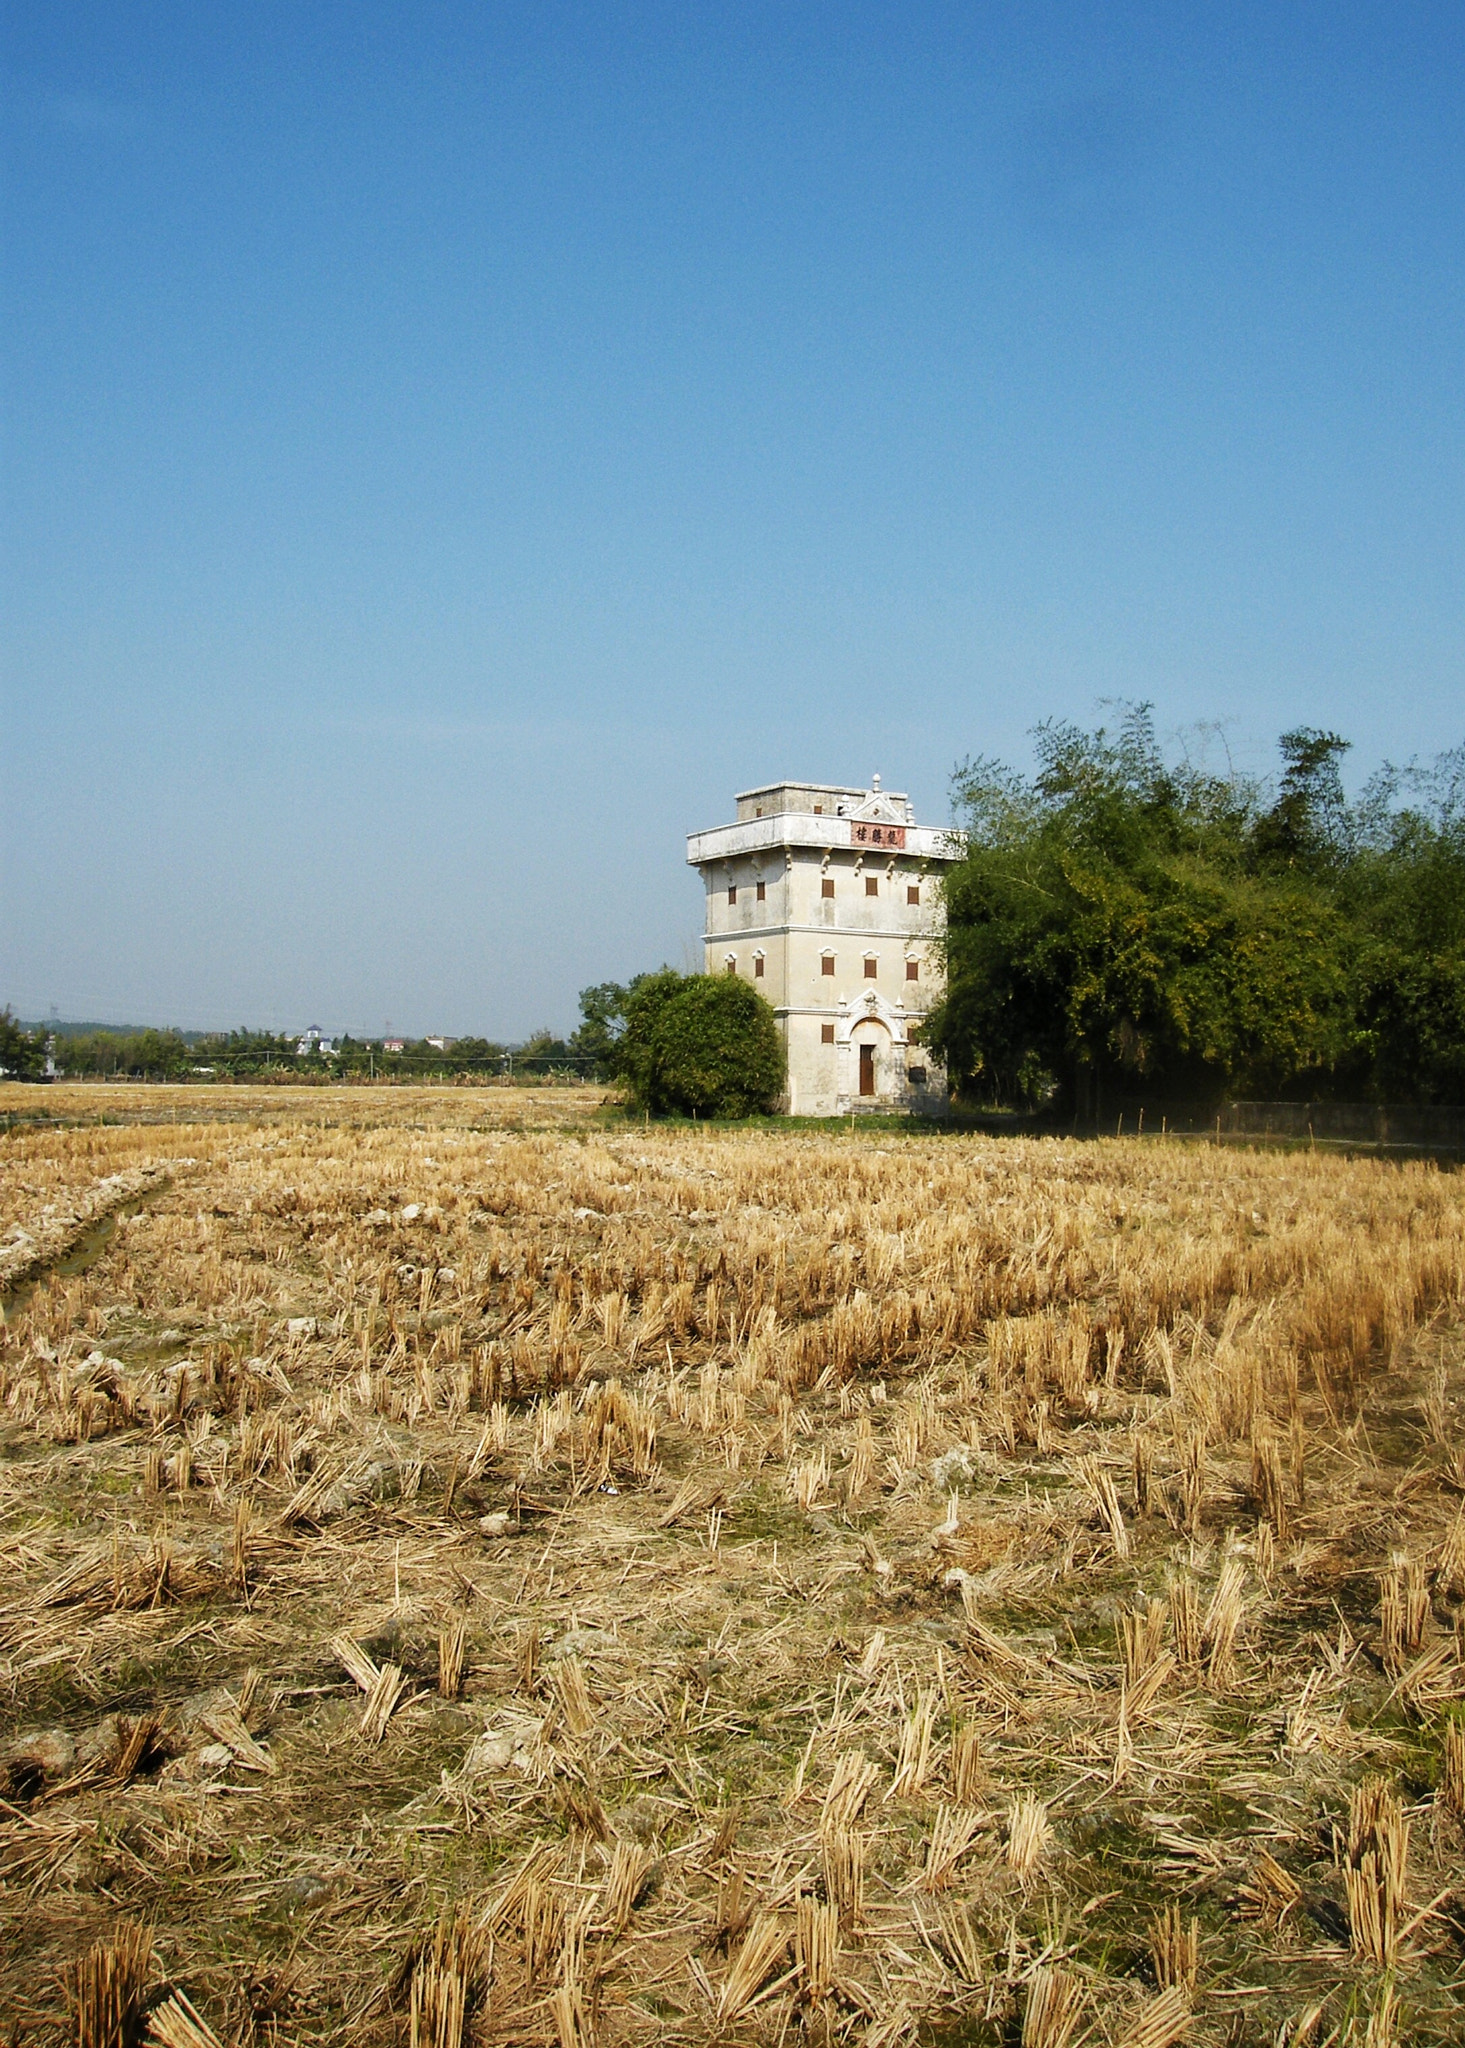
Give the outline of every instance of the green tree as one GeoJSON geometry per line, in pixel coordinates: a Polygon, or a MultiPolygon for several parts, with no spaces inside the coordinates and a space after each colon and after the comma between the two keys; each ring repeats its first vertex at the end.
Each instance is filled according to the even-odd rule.
{"type": "Polygon", "coordinates": [[[149,1029],[140,1033],[130,1043],[128,1072],[155,1078],[177,1078],[185,1073],[190,1062],[189,1048],[179,1032],[149,1029]]]}
{"type": "Polygon", "coordinates": [[[1256,820],[1252,836],[1253,849],[1265,864],[1327,872],[1345,860],[1349,849],[1351,820],[1342,785],[1340,763],[1351,744],[1334,732],[1303,726],[1282,735],[1278,743],[1284,766],[1276,802],[1256,820]]]}
{"type": "Polygon", "coordinates": [[[227,1032],[201,1035],[193,1043],[192,1050],[199,1064],[214,1064],[218,1073],[236,1078],[285,1070],[294,1070],[298,1063],[295,1053],[295,1037],[241,1028],[227,1032]]]}
{"type": "Polygon", "coordinates": [[[1146,705],[1130,709],[1117,733],[1050,723],[1037,729],[1038,773],[1027,779],[992,761],[969,762],[958,772],[957,791],[968,820],[966,854],[945,879],[947,990],[922,1036],[942,1056],[957,1086],[1003,1101],[1035,1100],[1054,1093],[1079,1112],[1094,1113],[1114,1090],[1214,1095],[1225,1089],[1322,1092],[1356,1070],[1363,1037],[1355,1009],[1363,939],[1336,895],[1335,876],[1347,853],[1349,822],[1331,785],[1342,743],[1333,735],[1288,735],[1281,794],[1269,809],[1253,785],[1163,760],[1146,705]]]}
{"type": "Polygon", "coordinates": [[[0,1008],[0,1073],[11,1079],[34,1080],[42,1078],[45,1062],[45,1042],[43,1032],[27,1032],[15,1018],[10,1007],[0,1008]]]}
{"type": "Polygon", "coordinates": [[[686,1115],[714,1118],[738,1117],[770,1111],[783,1088],[785,1073],[784,1047],[771,1006],[746,982],[731,976],[683,975],[667,968],[638,977],[626,992],[623,1030],[615,1041],[611,1062],[617,1075],[626,1082],[633,1104],[653,1115],[686,1115]]]}
{"type": "Polygon", "coordinates": [[[615,1048],[625,1026],[627,997],[637,984],[633,982],[629,988],[613,982],[606,982],[581,990],[579,999],[582,1021],[569,1041],[572,1052],[581,1060],[594,1062],[594,1071],[602,1078],[611,1078],[615,1070],[615,1048]]]}
{"type": "Polygon", "coordinates": [[[496,1069],[503,1057],[502,1047],[481,1037],[469,1037],[455,1040],[451,1050],[451,1059],[455,1065],[464,1069],[480,1072],[496,1069]]]}
{"type": "Polygon", "coordinates": [[[134,1078],[175,1079],[186,1075],[194,1057],[189,1045],[180,1032],[155,1030],[123,1031],[105,1030],[57,1037],[57,1066],[65,1074],[121,1075],[134,1078]]]}
{"type": "Polygon", "coordinates": [[[548,1025],[537,1028],[516,1050],[514,1056],[517,1064],[542,1068],[559,1063],[569,1063],[573,1056],[570,1044],[555,1035],[548,1025]]]}
{"type": "Polygon", "coordinates": [[[1387,767],[1370,782],[1353,814],[1350,860],[1339,884],[1338,896],[1364,939],[1358,997],[1369,1091],[1383,1099],[1465,1103],[1465,749],[1462,745],[1425,766],[1387,767]]]}

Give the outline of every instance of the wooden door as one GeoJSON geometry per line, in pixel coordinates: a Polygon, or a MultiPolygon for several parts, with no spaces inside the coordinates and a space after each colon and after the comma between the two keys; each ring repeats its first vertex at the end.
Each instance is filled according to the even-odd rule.
{"type": "Polygon", "coordinates": [[[875,1060],[875,1048],[873,1044],[862,1043],[859,1047],[859,1094],[863,1097],[873,1097],[876,1093],[875,1060]]]}

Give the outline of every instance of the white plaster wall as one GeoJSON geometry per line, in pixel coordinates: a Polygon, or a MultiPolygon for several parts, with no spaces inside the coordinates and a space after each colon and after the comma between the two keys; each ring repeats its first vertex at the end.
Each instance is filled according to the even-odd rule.
{"type": "Polygon", "coordinates": [[[706,893],[705,962],[708,973],[726,972],[729,962],[764,995],[780,1018],[788,1055],[787,1108],[791,1114],[829,1116],[863,1108],[936,1107],[944,1100],[944,1076],[923,1051],[910,1045],[911,1033],[940,995],[937,961],[929,942],[940,926],[935,876],[959,852],[949,833],[908,825],[905,850],[861,849],[850,845],[850,819],[786,812],[691,836],[687,859],[701,870],[706,893]],[[863,1036],[877,1044],[877,1097],[858,1096],[858,1044],[863,1036]],[[911,1065],[924,1066],[928,1081],[914,1088],[907,1077],[911,1065]],[[918,980],[906,980],[906,959],[918,961],[918,980]],[[821,971],[825,950],[833,953],[834,974],[821,971]],[[866,957],[878,965],[873,981],[863,973],[866,957]],[[827,877],[834,882],[834,898],[825,898],[821,884],[827,877]],[[920,903],[908,904],[907,888],[919,886],[920,903]],[[835,1043],[823,1043],[823,1026],[834,1026],[835,1043]],[[877,894],[866,892],[866,877],[877,880],[877,894]],[[727,902],[729,886],[737,888],[736,902],[727,902]]]}

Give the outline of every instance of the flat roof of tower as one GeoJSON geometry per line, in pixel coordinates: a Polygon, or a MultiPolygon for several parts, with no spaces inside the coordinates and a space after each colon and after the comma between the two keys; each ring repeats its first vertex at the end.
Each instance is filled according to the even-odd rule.
{"type": "MultiPolygon", "coordinates": [[[[872,793],[867,786],[830,785],[794,778],[782,778],[771,783],[756,786],[735,794],[734,802],[742,802],[759,795],[765,795],[781,789],[794,789],[817,794],[863,798],[872,793]]],[[[906,792],[882,790],[878,792],[893,799],[906,800],[906,792]]]]}

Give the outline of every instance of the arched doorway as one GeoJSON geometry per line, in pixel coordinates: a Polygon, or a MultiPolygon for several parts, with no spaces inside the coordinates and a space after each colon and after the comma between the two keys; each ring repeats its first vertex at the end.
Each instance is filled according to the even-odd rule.
{"type": "Polygon", "coordinates": [[[851,1033],[853,1060],[851,1087],[854,1099],[866,1103],[889,1099],[893,1093],[891,1046],[891,1036],[886,1026],[876,1019],[866,1018],[856,1024],[851,1033]]]}

